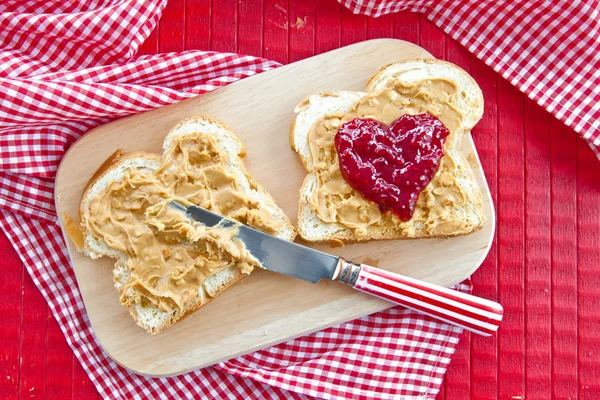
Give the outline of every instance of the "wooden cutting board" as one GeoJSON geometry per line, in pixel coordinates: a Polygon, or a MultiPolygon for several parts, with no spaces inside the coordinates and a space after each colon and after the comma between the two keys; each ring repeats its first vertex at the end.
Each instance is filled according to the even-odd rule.
{"type": "MultiPolygon", "coordinates": [[[[121,119],[94,129],[77,141],[65,155],[58,172],[55,191],[57,211],[75,217],[83,188],[101,163],[118,148],[160,153],[164,135],[181,119],[196,114],[212,115],[223,121],[240,137],[247,149],[246,164],[250,172],[270,193],[295,224],[298,207],[298,191],[306,173],[289,144],[289,128],[295,105],[312,93],[342,89],[363,90],[369,77],[385,64],[403,59],[432,57],[425,50],[411,43],[390,39],[367,41],[339,49],[251,77],[204,95],[149,112],[121,119]]],[[[104,349],[121,365],[138,373],[155,376],[175,375],[231,358],[390,307],[390,303],[357,292],[339,283],[321,282],[317,285],[265,271],[257,271],[204,307],[156,336],[149,335],[135,324],[126,309],[120,304],[112,279],[113,259],[93,260],[78,253],[70,240],[66,239],[73,266],[94,332],[104,349]]],[[[327,245],[315,246],[324,251],[445,286],[451,286],[470,276],[483,261],[490,247],[495,227],[495,217],[489,190],[471,136],[466,136],[461,149],[469,158],[482,191],[488,223],[482,230],[464,237],[399,241],[382,241],[331,248],[327,245]]]]}

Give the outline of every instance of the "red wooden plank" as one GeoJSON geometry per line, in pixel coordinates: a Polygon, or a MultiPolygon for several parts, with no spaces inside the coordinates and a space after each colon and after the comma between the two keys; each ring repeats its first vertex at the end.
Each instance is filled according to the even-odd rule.
{"type": "Polygon", "coordinates": [[[23,267],[22,303],[21,324],[21,358],[19,388],[19,397],[23,399],[38,398],[45,398],[46,359],[47,341],[47,305],[42,295],[33,282],[27,271],[23,267]]]}
{"type": "Polygon", "coordinates": [[[577,378],[577,187],[576,174],[577,160],[576,155],[577,137],[575,133],[556,119],[551,120],[551,137],[552,161],[551,170],[552,184],[551,188],[552,204],[552,286],[551,290],[552,300],[552,393],[555,398],[576,398],[578,390],[577,378]]]}
{"type": "Polygon", "coordinates": [[[394,25],[393,34],[395,38],[405,40],[416,44],[420,44],[419,23],[419,14],[410,12],[401,12],[393,14],[394,25]]]}
{"type": "Polygon", "coordinates": [[[145,55],[154,54],[158,52],[158,27],[156,27],[144,42],[140,46],[138,50],[138,55],[145,55]]]}
{"type": "MultiPolygon", "coordinates": [[[[459,345],[453,357],[446,375],[445,384],[445,398],[454,400],[459,399],[470,393],[470,376],[471,372],[470,351],[471,333],[465,332],[460,339],[459,345]]],[[[445,45],[445,59],[459,66],[469,72],[471,68],[471,58],[470,53],[454,40],[447,38],[445,45]]]]}
{"type": "Polygon", "coordinates": [[[318,54],[338,48],[341,46],[341,5],[334,1],[316,1],[315,44],[315,52],[318,54]]]}
{"type": "Polygon", "coordinates": [[[598,160],[583,140],[578,140],[577,191],[578,196],[577,203],[578,224],[577,228],[578,282],[578,359],[579,399],[597,399],[600,391],[600,277],[598,270],[600,263],[600,204],[600,176],[598,172],[598,160]]]}
{"type": "Polygon", "coordinates": [[[263,15],[263,0],[249,0],[239,2],[237,30],[238,28],[238,47],[237,51],[241,54],[260,56],[262,55],[263,15]]]}
{"type": "Polygon", "coordinates": [[[311,56],[315,54],[315,6],[313,2],[309,2],[305,0],[291,0],[289,10],[289,31],[289,62],[297,61],[311,56]]]}
{"type": "MultiPolygon", "coordinates": [[[[211,0],[186,0],[185,11],[185,50],[209,50],[211,37],[210,38],[211,28],[211,0]]],[[[171,5],[170,3],[167,6],[168,9],[171,5]]]]}
{"type": "Polygon", "coordinates": [[[211,38],[210,48],[215,51],[224,52],[236,52],[237,46],[236,38],[237,40],[237,10],[238,2],[235,0],[219,0],[212,3],[211,38]]]}
{"type": "Polygon", "coordinates": [[[438,393],[436,396],[436,400],[442,400],[446,398],[445,387],[446,379],[448,378],[444,377],[444,381],[440,386],[440,388],[438,393]]]}
{"type": "Polygon", "coordinates": [[[498,394],[501,399],[521,396],[525,396],[524,368],[525,364],[524,317],[524,201],[523,96],[506,81],[500,80],[498,86],[498,209],[499,277],[498,281],[499,299],[505,310],[503,321],[498,334],[500,356],[498,364],[499,373],[498,386],[498,394]]]}
{"type": "Polygon", "coordinates": [[[14,399],[18,398],[19,368],[20,360],[19,356],[21,328],[20,321],[20,316],[22,309],[21,300],[22,268],[20,260],[4,233],[0,230],[0,256],[2,267],[2,276],[0,283],[0,319],[0,399],[14,399]]]}
{"type": "Polygon", "coordinates": [[[457,65],[462,68],[466,71],[470,73],[471,71],[471,54],[462,46],[458,42],[447,36],[446,35],[445,48],[445,54],[444,59],[457,65]]]}
{"type": "Polygon", "coordinates": [[[71,379],[72,381],[72,400],[83,400],[100,398],[95,387],[89,378],[81,365],[75,356],[73,356],[73,368],[72,370],[73,374],[71,379]]]}
{"type": "Polygon", "coordinates": [[[367,35],[369,39],[382,38],[386,38],[393,37],[394,31],[394,22],[392,14],[388,14],[377,18],[369,18],[367,21],[367,35]]]}
{"type": "Polygon", "coordinates": [[[525,143],[525,265],[525,305],[526,363],[525,378],[527,383],[525,398],[538,399],[551,399],[551,351],[551,312],[551,202],[550,123],[548,113],[528,98],[525,102],[525,121],[524,125],[525,143]]]}
{"type": "Polygon", "coordinates": [[[343,46],[363,41],[367,39],[367,16],[352,14],[347,8],[343,7],[342,12],[342,32],[341,41],[343,46]]]}
{"type": "Polygon", "coordinates": [[[288,62],[288,32],[289,28],[288,11],[288,0],[264,0],[263,10],[264,14],[263,19],[264,23],[263,42],[263,57],[277,61],[284,64],[288,62]]]}
{"type": "Polygon", "coordinates": [[[65,399],[71,397],[72,393],[72,381],[73,353],[70,349],[62,332],[50,310],[48,308],[47,325],[47,342],[46,365],[46,399],[65,399]]]}
{"type": "Polygon", "coordinates": [[[445,35],[443,31],[437,27],[421,14],[419,14],[419,34],[420,36],[419,45],[427,50],[435,57],[443,60],[445,56],[445,35]]]}
{"type": "MultiPolygon", "coordinates": [[[[482,118],[473,130],[472,133],[496,210],[498,209],[498,115],[497,88],[498,76],[494,71],[472,55],[471,60],[471,74],[478,83],[482,90],[484,98],[484,113],[482,118]]],[[[498,373],[498,336],[484,337],[477,335],[471,335],[471,394],[473,398],[495,399],[497,397],[498,373]]],[[[501,221],[497,221],[495,237],[487,257],[472,277],[475,295],[498,301],[498,247],[497,232],[501,221]]]]}
{"type": "Polygon", "coordinates": [[[185,0],[169,0],[169,6],[165,8],[162,16],[159,22],[159,53],[182,51],[185,46],[185,0]]]}

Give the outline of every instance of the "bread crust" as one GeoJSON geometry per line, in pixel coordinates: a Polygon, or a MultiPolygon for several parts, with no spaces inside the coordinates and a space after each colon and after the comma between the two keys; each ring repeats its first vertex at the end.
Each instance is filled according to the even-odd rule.
{"type": "Polygon", "coordinates": [[[292,150],[297,151],[296,147],[295,146],[295,130],[296,122],[298,114],[295,114],[290,125],[289,132],[289,136],[290,146],[292,150]]]}
{"type": "Polygon", "coordinates": [[[84,188],[82,198],[83,199],[87,193],[88,190],[104,173],[106,171],[119,162],[119,160],[127,153],[122,149],[118,149],[108,157],[94,173],[84,188]]]}

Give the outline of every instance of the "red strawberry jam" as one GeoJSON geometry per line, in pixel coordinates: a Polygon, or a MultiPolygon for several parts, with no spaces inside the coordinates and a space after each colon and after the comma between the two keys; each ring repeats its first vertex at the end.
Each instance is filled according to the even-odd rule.
{"type": "Polygon", "coordinates": [[[418,115],[404,115],[392,122],[390,126],[372,119],[355,119],[340,126],[335,138],[335,144],[339,157],[339,165],[343,176],[350,186],[361,193],[363,197],[376,203],[383,212],[390,211],[394,213],[403,221],[411,220],[419,193],[427,186],[437,171],[443,154],[443,145],[450,132],[436,116],[426,113],[418,115]]]}

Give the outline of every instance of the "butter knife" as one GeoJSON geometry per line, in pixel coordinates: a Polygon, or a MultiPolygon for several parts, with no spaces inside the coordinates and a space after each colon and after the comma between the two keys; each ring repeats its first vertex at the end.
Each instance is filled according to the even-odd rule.
{"type": "Polygon", "coordinates": [[[484,336],[489,336],[496,332],[503,315],[503,307],[495,302],[387,271],[382,269],[360,264],[276,237],[227,219],[203,208],[194,206],[185,206],[176,202],[170,204],[186,213],[191,218],[208,226],[214,226],[220,223],[225,227],[239,225],[237,237],[243,241],[248,251],[259,260],[265,269],[315,283],[325,279],[342,282],[362,292],[375,296],[484,336]]]}

